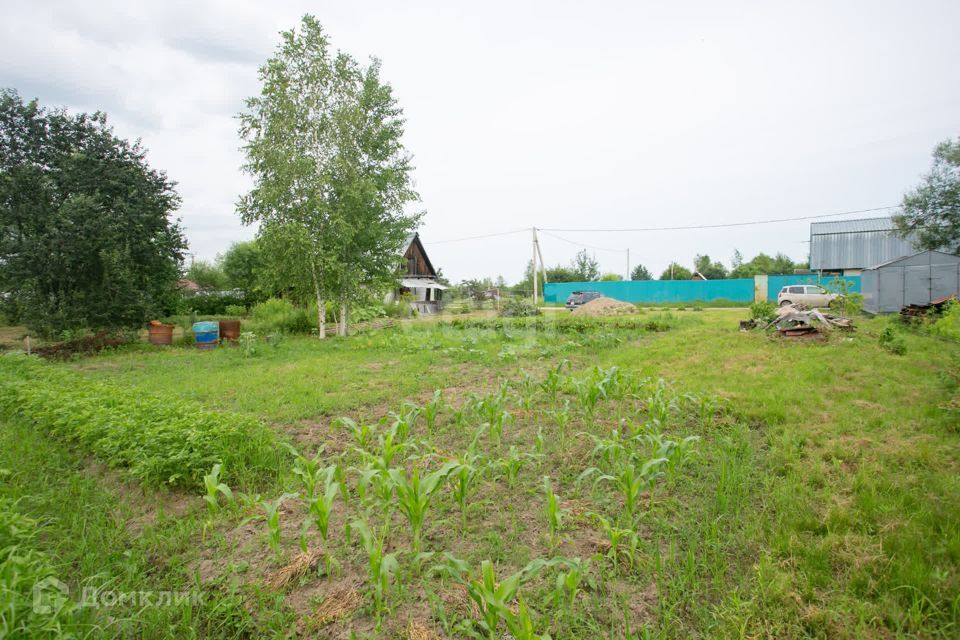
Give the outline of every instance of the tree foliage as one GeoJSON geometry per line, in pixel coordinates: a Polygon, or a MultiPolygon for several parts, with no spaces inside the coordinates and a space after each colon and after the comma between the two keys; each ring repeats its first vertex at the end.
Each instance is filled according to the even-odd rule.
{"type": "Polygon", "coordinates": [[[576,275],[579,281],[595,281],[599,279],[600,275],[599,264],[597,260],[588,253],[586,249],[581,249],[574,258],[571,264],[571,268],[576,275]]]}
{"type": "Polygon", "coordinates": [[[204,260],[195,260],[188,268],[185,275],[186,279],[190,280],[197,284],[200,288],[206,290],[219,291],[227,288],[227,279],[223,271],[218,263],[211,262],[204,260]]]}
{"type": "Polygon", "coordinates": [[[258,73],[263,86],[260,95],[249,99],[239,121],[247,159],[244,169],[256,180],[253,188],[237,206],[245,224],[260,222],[259,237],[265,257],[264,278],[278,288],[316,299],[321,338],[325,335],[324,319],[327,300],[337,301],[341,308],[341,331],[345,330],[349,303],[368,296],[368,290],[396,286],[401,245],[420,217],[406,213],[406,206],[419,198],[412,187],[411,160],[401,142],[405,121],[389,86],[380,80],[380,62],[374,59],[364,67],[344,52],[331,53],[329,42],[316,18],[306,15],[298,28],[281,33],[282,43],[258,73]]]}
{"type": "Polygon", "coordinates": [[[779,253],[772,257],[764,253],[760,253],[749,261],[743,262],[738,250],[734,255],[733,268],[729,274],[729,278],[752,278],[757,275],[777,275],[792,274],[796,269],[805,268],[806,263],[795,263],[786,255],[779,253]]]}
{"type": "Polygon", "coordinates": [[[931,171],[925,175],[921,184],[903,197],[903,214],[893,217],[898,229],[903,236],[916,234],[918,249],[945,249],[954,253],[960,253],[960,137],[955,141],[948,140],[940,143],[934,150],[931,171]]]}
{"type": "Polygon", "coordinates": [[[672,262],[662,273],[659,279],[662,280],[688,280],[692,278],[692,271],[676,262],[672,262]]]}
{"type": "Polygon", "coordinates": [[[179,206],[180,198],[164,173],[148,167],[143,147],[114,136],[104,113],[70,114],[61,109],[44,109],[35,101],[25,103],[14,90],[0,91],[0,290],[9,315],[48,337],[69,329],[135,327],[172,307],[186,243],[178,222],[171,219],[171,213],[179,206]]]}
{"type": "Polygon", "coordinates": [[[648,269],[642,264],[637,264],[631,273],[631,280],[652,280],[652,275],[648,269]]]}
{"type": "Polygon", "coordinates": [[[709,280],[723,279],[727,277],[727,269],[720,261],[711,261],[709,255],[703,255],[697,254],[694,260],[694,271],[699,273],[709,280]]]}
{"type": "Polygon", "coordinates": [[[259,243],[255,240],[235,242],[218,258],[218,263],[224,275],[227,287],[231,289],[241,289],[248,292],[257,291],[260,287],[260,282],[264,259],[259,243]]]}

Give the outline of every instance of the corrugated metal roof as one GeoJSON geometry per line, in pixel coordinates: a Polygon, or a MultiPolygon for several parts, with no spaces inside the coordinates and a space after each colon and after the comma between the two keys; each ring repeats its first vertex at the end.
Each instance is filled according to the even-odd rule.
{"type": "Polygon", "coordinates": [[[831,221],[815,222],[811,223],[811,235],[817,235],[841,233],[890,231],[895,230],[895,225],[892,218],[888,217],[880,217],[876,218],[869,218],[840,221],[831,221]]]}
{"type": "Polygon", "coordinates": [[[863,269],[916,253],[912,239],[899,237],[894,231],[895,227],[891,217],[811,223],[810,269],[818,270],[863,269]]]}

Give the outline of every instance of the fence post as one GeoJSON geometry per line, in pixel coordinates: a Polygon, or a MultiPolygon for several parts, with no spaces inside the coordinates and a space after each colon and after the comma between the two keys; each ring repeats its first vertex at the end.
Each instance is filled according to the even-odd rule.
{"type": "Polygon", "coordinates": [[[768,275],[754,275],[754,302],[762,302],[767,300],[768,296],[768,275]]]}

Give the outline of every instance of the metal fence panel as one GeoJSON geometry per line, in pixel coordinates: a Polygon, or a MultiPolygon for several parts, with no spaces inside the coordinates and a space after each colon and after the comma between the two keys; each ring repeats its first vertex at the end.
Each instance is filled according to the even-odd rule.
{"type": "Polygon", "coordinates": [[[638,281],[589,282],[548,283],[543,287],[544,302],[564,302],[573,291],[597,291],[605,296],[630,303],[687,303],[726,300],[738,303],[748,303],[753,301],[753,279],[736,279],[734,280],[713,280],[709,281],[689,280],[664,281],[660,280],[638,281]]]}

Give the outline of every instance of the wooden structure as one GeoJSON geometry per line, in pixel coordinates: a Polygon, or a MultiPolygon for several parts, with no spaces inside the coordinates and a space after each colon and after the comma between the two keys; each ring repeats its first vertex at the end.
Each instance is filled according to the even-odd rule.
{"type": "Polygon", "coordinates": [[[412,233],[407,239],[403,255],[403,269],[398,288],[386,296],[385,302],[392,302],[398,300],[405,294],[410,294],[413,298],[410,305],[422,314],[430,314],[438,312],[442,308],[443,300],[443,292],[447,287],[439,283],[437,279],[437,273],[430,260],[417,233],[412,233]]]}

